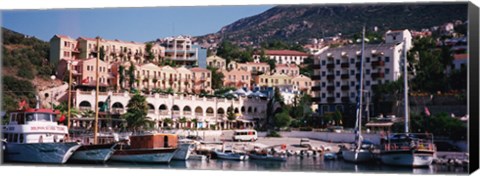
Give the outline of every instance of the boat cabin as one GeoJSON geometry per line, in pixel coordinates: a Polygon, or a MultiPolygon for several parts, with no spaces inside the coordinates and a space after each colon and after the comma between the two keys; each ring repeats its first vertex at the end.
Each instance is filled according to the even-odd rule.
{"type": "Polygon", "coordinates": [[[167,148],[177,148],[178,140],[178,136],[175,134],[150,134],[148,135],[142,135],[130,136],[130,147],[136,149],[140,149],[144,148],[146,149],[167,148]]]}
{"type": "Polygon", "coordinates": [[[42,143],[63,142],[68,136],[68,131],[67,127],[62,125],[58,125],[56,118],[60,111],[56,111],[48,109],[25,109],[27,110],[16,111],[10,112],[8,124],[2,127],[2,139],[9,143],[42,143]]]}

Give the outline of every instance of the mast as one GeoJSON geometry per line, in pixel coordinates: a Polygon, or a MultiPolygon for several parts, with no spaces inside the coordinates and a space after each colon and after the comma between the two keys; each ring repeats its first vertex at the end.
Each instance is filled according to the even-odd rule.
{"type": "Polygon", "coordinates": [[[356,114],[357,120],[358,130],[356,138],[357,145],[357,149],[360,149],[362,140],[361,137],[362,116],[362,112],[363,106],[362,108],[363,94],[363,67],[365,44],[365,25],[362,30],[362,46],[360,64],[360,83],[358,92],[359,98],[357,105],[357,110],[356,114]]]}
{"type": "Polygon", "coordinates": [[[95,78],[96,82],[95,101],[95,112],[94,131],[94,144],[97,144],[98,138],[97,139],[98,127],[98,117],[99,113],[98,102],[99,84],[99,79],[98,81],[99,75],[99,66],[100,48],[99,43],[100,37],[97,36],[96,39],[97,48],[96,67],[96,75],[95,73],[96,80],[95,78]]]}
{"type": "Polygon", "coordinates": [[[72,100],[71,96],[71,92],[72,76],[72,72],[73,64],[70,60],[69,64],[69,68],[70,66],[69,71],[70,69],[69,74],[69,79],[68,96],[68,108],[67,123],[67,127],[69,130],[70,126],[71,112],[71,100],[72,100]]]}
{"type": "Polygon", "coordinates": [[[406,39],[404,39],[403,42],[403,46],[404,64],[403,63],[404,71],[404,105],[405,123],[405,133],[409,133],[409,119],[408,98],[408,81],[407,76],[408,78],[407,63],[407,52],[406,43],[406,39]]]}

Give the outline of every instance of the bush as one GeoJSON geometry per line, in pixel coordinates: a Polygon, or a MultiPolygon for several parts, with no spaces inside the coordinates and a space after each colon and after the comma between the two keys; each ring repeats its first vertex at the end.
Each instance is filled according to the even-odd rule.
{"type": "Polygon", "coordinates": [[[311,127],[301,127],[300,126],[299,131],[311,131],[314,129],[311,127]]]}
{"type": "Polygon", "coordinates": [[[272,131],[265,136],[269,137],[281,137],[281,135],[276,131],[272,131]]]}

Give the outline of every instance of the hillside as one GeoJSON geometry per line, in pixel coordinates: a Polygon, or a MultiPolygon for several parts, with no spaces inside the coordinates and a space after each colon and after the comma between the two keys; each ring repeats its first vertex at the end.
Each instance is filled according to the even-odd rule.
{"type": "MultiPolygon", "coordinates": [[[[3,39],[2,50],[2,59],[3,63],[2,68],[2,103],[2,110],[12,110],[16,108],[17,102],[26,99],[27,99],[32,107],[35,103],[35,96],[37,91],[51,85],[52,83],[49,77],[52,74],[53,66],[49,65],[48,59],[49,51],[49,43],[5,28],[2,28],[2,35],[3,39]]],[[[56,81],[57,85],[60,81],[56,81]]]]}
{"type": "Polygon", "coordinates": [[[277,6],[257,15],[241,19],[220,29],[217,33],[210,34],[198,37],[200,43],[206,42],[211,39],[218,41],[225,38],[235,42],[250,42],[259,43],[274,40],[306,42],[308,38],[318,38],[324,36],[331,36],[340,33],[345,36],[350,36],[360,31],[364,23],[370,31],[376,25],[380,33],[390,29],[417,29],[428,28],[456,20],[466,21],[467,17],[467,3],[462,3],[438,4],[434,5],[430,4],[392,5],[305,5],[277,6]]]}

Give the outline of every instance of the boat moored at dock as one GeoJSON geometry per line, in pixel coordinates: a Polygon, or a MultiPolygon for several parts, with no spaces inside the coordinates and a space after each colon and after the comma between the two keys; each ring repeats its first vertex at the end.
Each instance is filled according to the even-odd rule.
{"type": "Polygon", "coordinates": [[[129,162],[157,163],[168,163],[171,161],[177,150],[177,135],[171,134],[150,134],[146,135],[138,135],[130,136],[130,145],[126,144],[119,144],[110,159],[110,160],[114,161],[129,162]]]}

